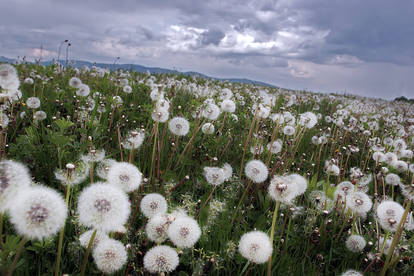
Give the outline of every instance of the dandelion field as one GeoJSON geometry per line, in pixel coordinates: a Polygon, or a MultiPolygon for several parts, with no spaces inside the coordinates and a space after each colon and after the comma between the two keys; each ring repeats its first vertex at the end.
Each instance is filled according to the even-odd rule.
{"type": "Polygon", "coordinates": [[[0,125],[0,259],[1,273],[8,275],[99,275],[103,274],[132,275],[412,275],[414,271],[414,222],[411,203],[414,198],[414,104],[340,95],[330,95],[211,80],[182,75],[154,75],[123,71],[110,71],[100,68],[65,68],[57,64],[46,67],[32,64],[2,65],[0,69],[1,102],[0,125]]]}

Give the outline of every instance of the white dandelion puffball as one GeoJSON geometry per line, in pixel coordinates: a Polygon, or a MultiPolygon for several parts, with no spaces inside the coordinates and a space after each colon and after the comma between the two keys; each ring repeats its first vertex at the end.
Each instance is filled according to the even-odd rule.
{"type": "Polygon", "coordinates": [[[111,166],[114,164],[118,163],[116,160],[112,159],[104,159],[98,163],[96,168],[96,172],[99,177],[106,180],[107,179],[107,175],[111,166]]]}
{"type": "Polygon", "coordinates": [[[220,104],[222,111],[226,112],[231,113],[235,112],[236,106],[234,102],[234,101],[227,99],[225,100],[223,100],[220,104]]]}
{"type": "Polygon", "coordinates": [[[265,263],[271,255],[273,250],[269,237],[264,232],[258,231],[252,231],[243,235],[241,238],[238,246],[240,254],[251,262],[253,263],[260,264],[265,263]]]}
{"type": "Polygon", "coordinates": [[[267,144],[267,150],[274,154],[279,154],[277,153],[281,152],[282,146],[282,141],[279,139],[275,141],[272,142],[274,143],[271,143],[267,144]]]}
{"type": "Polygon", "coordinates": [[[180,136],[184,136],[188,134],[190,128],[188,120],[182,117],[175,117],[171,119],[168,124],[169,130],[175,135],[180,136]]]}
{"type": "Polygon", "coordinates": [[[390,173],[386,175],[385,179],[385,183],[389,185],[396,186],[397,186],[401,183],[400,178],[399,176],[393,173],[390,173]]]}
{"type": "Polygon", "coordinates": [[[233,172],[233,170],[230,164],[226,163],[222,166],[223,172],[224,170],[224,175],[225,181],[229,181],[231,179],[233,172]]]}
{"type": "Polygon", "coordinates": [[[202,111],[202,116],[207,119],[211,120],[215,120],[219,117],[220,113],[220,109],[217,105],[213,103],[209,103],[202,111]]]}
{"type": "Polygon", "coordinates": [[[35,97],[31,97],[26,100],[27,107],[28,106],[30,108],[34,109],[39,108],[41,103],[39,98],[35,97]]]}
{"type": "Polygon", "coordinates": [[[348,208],[354,213],[360,216],[363,216],[371,210],[372,206],[372,201],[367,194],[366,194],[362,192],[351,192],[353,193],[349,193],[346,197],[346,207],[348,208]]]}
{"type": "Polygon", "coordinates": [[[33,116],[33,119],[39,121],[45,120],[47,118],[47,114],[43,111],[36,111],[33,116]]]}
{"type": "Polygon", "coordinates": [[[167,273],[171,272],[175,270],[179,263],[179,259],[176,250],[175,250],[169,246],[160,245],[152,248],[145,254],[143,262],[144,262],[144,267],[148,272],[153,273],[167,273]]]}
{"type": "Polygon", "coordinates": [[[86,155],[83,155],[80,157],[83,162],[88,163],[98,162],[102,161],[105,157],[105,150],[103,149],[98,149],[100,150],[95,149],[91,149],[86,155]]]}
{"type": "Polygon", "coordinates": [[[31,182],[31,178],[28,169],[22,164],[18,162],[10,160],[5,160],[0,162],[0,212],[4,212],[9,208],[9,204],[13,204],[16,196],[22,191],[29,189],[31,182]]]}
{"type": "MultiPolygon", "coordinates": [[[[85,248],[87,248],[89,244],[91,238],[95,230],[88,230],[79,236],[79,241],[81,246],[85,248]]],[[[95,248],[100,242],[109,238],[108,234],[102,231],[98,230],[97,231],[95,237],[92,244],[92,248],[95,248]]]]}
{"type": "Polygon", "coordinates": [[[96,247],[93,251],[93,257],[97,267],[99,270],[107,274],[113,273],[119,270],[123,267],[127,260],[127,252],[124,245],[119,241],[112,239],[108,239],[101,241],[96,247]]]}
{"type": "Polygon", "coordinates": [[[345,243],[348,250],[355,253],[362,252],[366,245],[366,241],[363,236],[357,235],[352,235],[347,238],[345,243]]]}
{"type": "Polygon", "coordinates": [[[174,245],[181,248],[189,248],[193,246],[197,242],[201,235],[201,230],[196,220],[190,217],[179,217],[172,222],[167,231],[167,235],[174,245]]]}
{"type": "Polygon", "coordinates": [[[125,85],[122,90],[123,90],[123,92],[128,94],[132,92],[132,90],[131,86],[127,85],[125,85]]]}
{"type": "Polygon", "coordinates": [[[348,270],[346,271],[339,276],[363,276],[363,273],[360,272],[355,270],[348,270]]]}
{"type": "Polygon", "coordinates": [[[164,197],[160,194],[156,193],[152,193],[143,197],[140,204],[140,208],[145,217],[150,218],[158,214],[165,214],[167,211],[168,207],[167,202],[164,197]]]}
{"type": "Polygon", "coordinates": [[[141,146],[145,138],[145,130],[143,129],[137,129],[129,132],[128,133],[126,138],[122,143],[123,148],[131,150],[132,148],[137,149],[141,146]]]}
{"type": "Polygon", "coordinates": [[[115,231],[125,224],[128,218],[130,211],[130,203],[126,194],[118,188],[102,182],[98,182],[89,186],[82,191],[78,199],[78,206],[79,222],[83,225],[107,232],[115,231]]]}
{"type": "Polygon", "coordinates": [[[34,80],[31,78],[29,77],[25,79],[24,82],[26,84],[33,85],[34,84],[34,80]]]}
{"type": "Polygon", "coordinates": [[[268,170],[266,166],[262,161],[258,160],[252,160],[248,162],[247,163],[245,167],[245,173],[247,177],[255,183],[261,183],[265,181],[267,179],[268,175],[268,170]]]}
{"type": "Polygon", "coordinates": [[[56,169],[54,173],[57,180],[61,181],[61,183],[65,185],[72,186],[82,183],[89,176],[89,172],[90,166],[89,162],[86,163],[81,160],[79,161],[74,163],[70,163],[66,164],[66,169],[56,169]]]}
{"type": "Polygon", "coordinates": [[[334,194],[334,200],[337,201],[341,202],[345,202],[345,198],[346,196],[354,191],[354,186],[351,182],[347,181],[342,181],[344,182],[339,183],[336,188],[334,194]]]}
{"type": "Polygon", "coordinates": [[[309,129],[314,127],[317,123],[318,119],[316,115],[312,112],[306,112],[302,114],[301,114],[299,118],[299,125],[303,126],[309,129]]]}
{"type": "Polygon", "coordinates": [[[380,203],[377,208],[376,212],[377,218],[378,216],[378,221],[383,229],[388,231],[395,232],[397,229],[404,212],[404,208],[398,203],[393,201],[388,200],[380,203]]]}
{"type": "Polygon", "coordinates": [[[157,243],[161,243],[165,241],[167,237],[167,230],[169,226],[170,222],[165,214],[158,214],[150,218],[145,228],[146,234],[149,239],[157,243]]]}
{"type": "Polygon", "coordinates": [[[77,89],[81,87],[82,83],[82,82],[79,78],[75,77],[72,77],[69,81],[69,85],[72,87],[77,89]]]}
{"type": "Polygon", "coordinates": [[[81,84],[77,91],[76,90],[76,95],[79,96],[84,97],[89,95],[90,91],[90,90],[89,86],[85,84],[81,84]]]}
{"type": "Polygon", "coordinates": [[[164,109],[160,108],[162,109],[157,109],[152,112],[152,119],[157,122],[163,123],[167,121],[169,116],[169,114],[168,110],[164,109]]]}
{"type": "Polygon", "coordinates": [[[61,195],[54,190],[53,189],[41,186],[38,186],[19,191],[21,192],[13,201],[13,205],[10,206],[10,213],[11,221],[14,225],[18,233],[30,239],[39,239],[48,238],[58,232],[64,225],[67,215],[67,208],[64,200],[61,195]]]}
{"type": "Polygon", "coordinates": [[[11,65],[4,63],[0,65],[0,85],[3,89],[10,90],[17,90],[20,84],[17,73],[16,69],[11,65]]]}
{"type": "Polygon", "coordinates": [[[216,167],[204,167],[203,172],[205,178],[208,183],[212,185],[217,186],[221,184],[226,180],[224,171],[222,168],[216,167]]]}
{"type": "Polygon", "coordinates": [[[137,167],[132,164],[125,162],[117,162],[111,166],[109,170],[107,175],[107,179],[110,184],[115,186],[121,189],[126,192],[130,192],[136,190],[141,185],[142,181],[142,174],[137,167]]]}
{"type": "Polygon", "coordinates": [[[9,123],[9,119],[7,115],[3,113],[1,113],[0,116],[0,125],[2,128],[6,128],[7,127],[9,123]]]}
{"type": "Polygon", "coordinates": [[[285,135],[290,136],[294,134],[295,132],[295,128],[292,126],[288,125],[283,128],[283,132],[285,135]]]}
{"type": "Polygon", "coordinates": [[[298,190],[296,185],[293,185],[289,178],[285,176],[279,176],[275,175],[270,182],[270,184],[268,188],[268,192],[271,198],[276,201],[282,201],[280,202],[290,203],[296,196],[298,190]]]}
{"type": "Polygon", "coordinates": [[[204,125],[203,123],[202,129],[201,129],[204,134],[213,134],[215,130],[215,128],[213,124],[209,123],[205,123],[204,125]]]}

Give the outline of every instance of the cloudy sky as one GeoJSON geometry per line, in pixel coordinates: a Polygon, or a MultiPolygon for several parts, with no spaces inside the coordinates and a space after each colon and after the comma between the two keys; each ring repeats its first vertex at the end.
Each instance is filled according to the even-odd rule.
{"type": "Polygon", "coordinates": [[[323,92],[343,92],[390,99],[402,95],[414,98],[414,0],[393,1],[385,0],[248,0],[205,0],[199,1],[177,0],[0,0],[0,55],[9,57],[26,56],[30,58],[38,58],[42,44],[44,60],[56,57],[59,43],[67,38],[71,41],[70,58],[92,61],[113,63],[116,56],[120,57],[119,63],[133,63],[149,66],[155,66],[186,71],[196,71],[216,77],[243,77],[268,82],[282,87],[323,92]]]}

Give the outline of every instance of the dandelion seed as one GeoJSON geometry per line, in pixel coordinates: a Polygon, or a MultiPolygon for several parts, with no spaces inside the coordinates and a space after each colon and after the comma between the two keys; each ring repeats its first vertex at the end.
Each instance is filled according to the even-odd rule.
{"type": "Polygon", "coordinates": [[[95,261],[97,268],[101,271],[107,274],[113,273],[119,270],[123,267],[127,260],[127,253],[124,245],[120,242],[116,240],[108,238],[98,243],[93,252],[93,257],[95,261]]]}
{"type": "Polygon", "coordinates": [[[145,254],[144,259],[144,268],[151,273],[169,273],[175,270],[179,263],[178,253],[172,248],[168,246],[160,245],[152,248],[145,254]]]}
{"type": "Polygon", "coordinates": [[[241,255],[252,263],[261,264],[266,262],[273,251],[272,245],[268,236],[264,232],[258,231],[252,231],[243,235],[240,240],[238,247],[241,255]]]}
{"type": "Polygon", "coordinates": [[[41,186],[37,186],[22,190],[21,190],[19,195],[13,200],[13,204],[10,204],[10,213],[11,221],[20,234],[30,239],[37,239],[39,240],[50,237],[58,232],[64,225],[67,215],[67,208],[65,202],[61,196],[53,189],[41,186]]]}

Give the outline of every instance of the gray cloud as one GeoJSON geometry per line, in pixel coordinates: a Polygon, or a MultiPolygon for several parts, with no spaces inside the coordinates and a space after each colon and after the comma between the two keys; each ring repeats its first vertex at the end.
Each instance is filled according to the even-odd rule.
{"type": "Polygon", "coordinates": [[[411,21],[414,13],[414,1],[360,0],[341,1],[275,0],[222,1],[218,0],[195,1],[129,0],[118,1],[106,0],[42,0],[2,0],[0,4],[0,37],[0,55],[13,57],[26,55],[33,58],[39,56],[39,48],[42,44],[45,56],[54,56],[61,40],[68,39],[72,42],[70,57],[111,63],[115,57],[120,56],[122,62],[133,62],[153,66],[175,67],[223,76],[254,78],[287,87],[306,88],[329,91],[341,91],[348,89],[367,95],[381,95],[385,97],[401,94],[410,95],[414,89],[414,82],[410,76],[414,71],[414,25],[411,21]]]}

